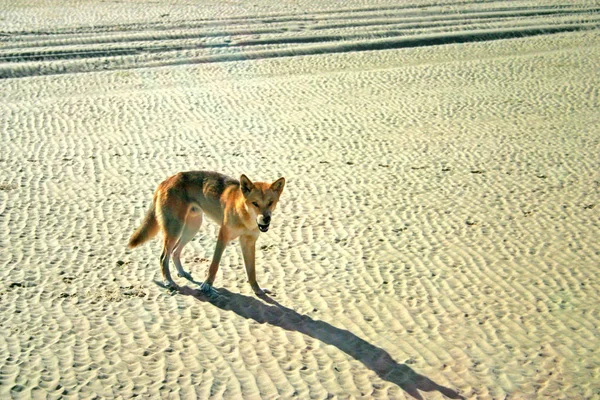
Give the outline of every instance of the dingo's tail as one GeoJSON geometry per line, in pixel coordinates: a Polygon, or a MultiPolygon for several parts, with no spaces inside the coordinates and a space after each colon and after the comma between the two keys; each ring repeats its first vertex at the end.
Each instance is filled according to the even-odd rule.
{"type": "Polygon", "coordinates": [[[139,228],[134,232],[129,241],[128,245],[130,248],[134,248],[144,243],[154,237],[158,232],[159,225],[156,218],[155,205],[154,200],[150,208],[147,212],[143,221],[139,228]]]}

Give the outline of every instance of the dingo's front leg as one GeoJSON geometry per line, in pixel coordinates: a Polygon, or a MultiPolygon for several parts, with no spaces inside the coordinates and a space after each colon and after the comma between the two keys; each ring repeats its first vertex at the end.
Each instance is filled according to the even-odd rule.
{"type": "Polygon", "coordinates": [[[216,276],[221,258],[224,251],[230,239],[228,233],[223,225],[219,232],[216,246],[214,256],[208,271],[207,277],[203,283],[201,284],[200,289],[203,293],[211,297],[217,295],[217,291],[212,286],[216,276]]]}
{"type": "Polygon", "coordinates": [[[255,235],[245,235],[240,237],[240,243],[244,259],[248,280],[253,290],[257,296],[261,296],[271,291],[264,289],[260,288],[256,280],[255,261],[255,247],[257,236],[255,235]]]}

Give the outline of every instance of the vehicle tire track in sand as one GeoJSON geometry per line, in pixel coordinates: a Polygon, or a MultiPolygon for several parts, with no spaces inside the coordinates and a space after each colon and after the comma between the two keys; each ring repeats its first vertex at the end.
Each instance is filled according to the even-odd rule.
{"type": "Polygon", "coordinates": [[[275,15],[200,21],[196,22],[184,21],[109,26],[58,28],[54,30],[25,32],[7,31],[0,36],[0,79],[27,76],[203,63],[210,63],[254,59],[416,47],[504,39],[582,30],[597,29],[600,25],[600,9],[592,7],[554,6],[522,7],[488,6],[468,2],[449,7],[373,8],[289,15],[275,15]]]}

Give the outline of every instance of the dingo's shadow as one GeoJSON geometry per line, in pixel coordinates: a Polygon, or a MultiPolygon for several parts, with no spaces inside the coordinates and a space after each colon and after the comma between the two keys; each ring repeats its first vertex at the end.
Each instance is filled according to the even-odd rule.
{"type": "Polygon", "coordinates": [[[465,399],[455,391],[438,384],[428,378],[413,371],[409,366],[397,362],[384,350],[371,344],[350,332],[333,326],[325,322],[313,319],[283,306],[267,295],[261,297],[267,304],[254,297],[234,293],[222,288],[218,289],[219,296],[212,298],[203,295],[200,291],[183,285],[177,289],[180,294],[192,296],[200,301],[209,302],[220,309],[232,311],[242,317],[254,320],[260,323],[268,323],[286,330],[299,332],[316,339],[326,344],[332,345],[364,364],[368,368],[377,373],[380,378],[397,385],[416,399],[422,399],[419,391],[431,392],[438,391],[451,399],[465,399]]]}

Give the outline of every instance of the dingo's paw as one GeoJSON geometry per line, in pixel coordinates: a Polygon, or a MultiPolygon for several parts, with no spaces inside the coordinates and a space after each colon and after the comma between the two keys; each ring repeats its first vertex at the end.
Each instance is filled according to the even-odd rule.
{"type": "Polygon", "coordinates": [[[261,288],[257,286],[255,286],[254,288],[253,286],[253,290],[255,294],[256,295],[260,297],[268,294],[272,294],[273,292],[270,290],[265,288],[261,288]]]}
{"type": "Polygon", "coordinates": [[[164,287],[170,291],[174,291],[177,290],[177,286],[175,282],[172,280],[164,280],[163,283],[164,287]]]}
{"type": "Polygon", "coordinates": [[[205,295],[211,298],[214,298],[218,296],[218,292],[212,285],[205,282],[203,282],[200,286],[200,292],[201,292],[205,295]]]}
{"type": "Polygon", "coordinates": [[[178,273],[178,277],[184,278],[188,280],[193,281],[193,278],[191,272],[182,271],[182,273],[178,273]]]}

